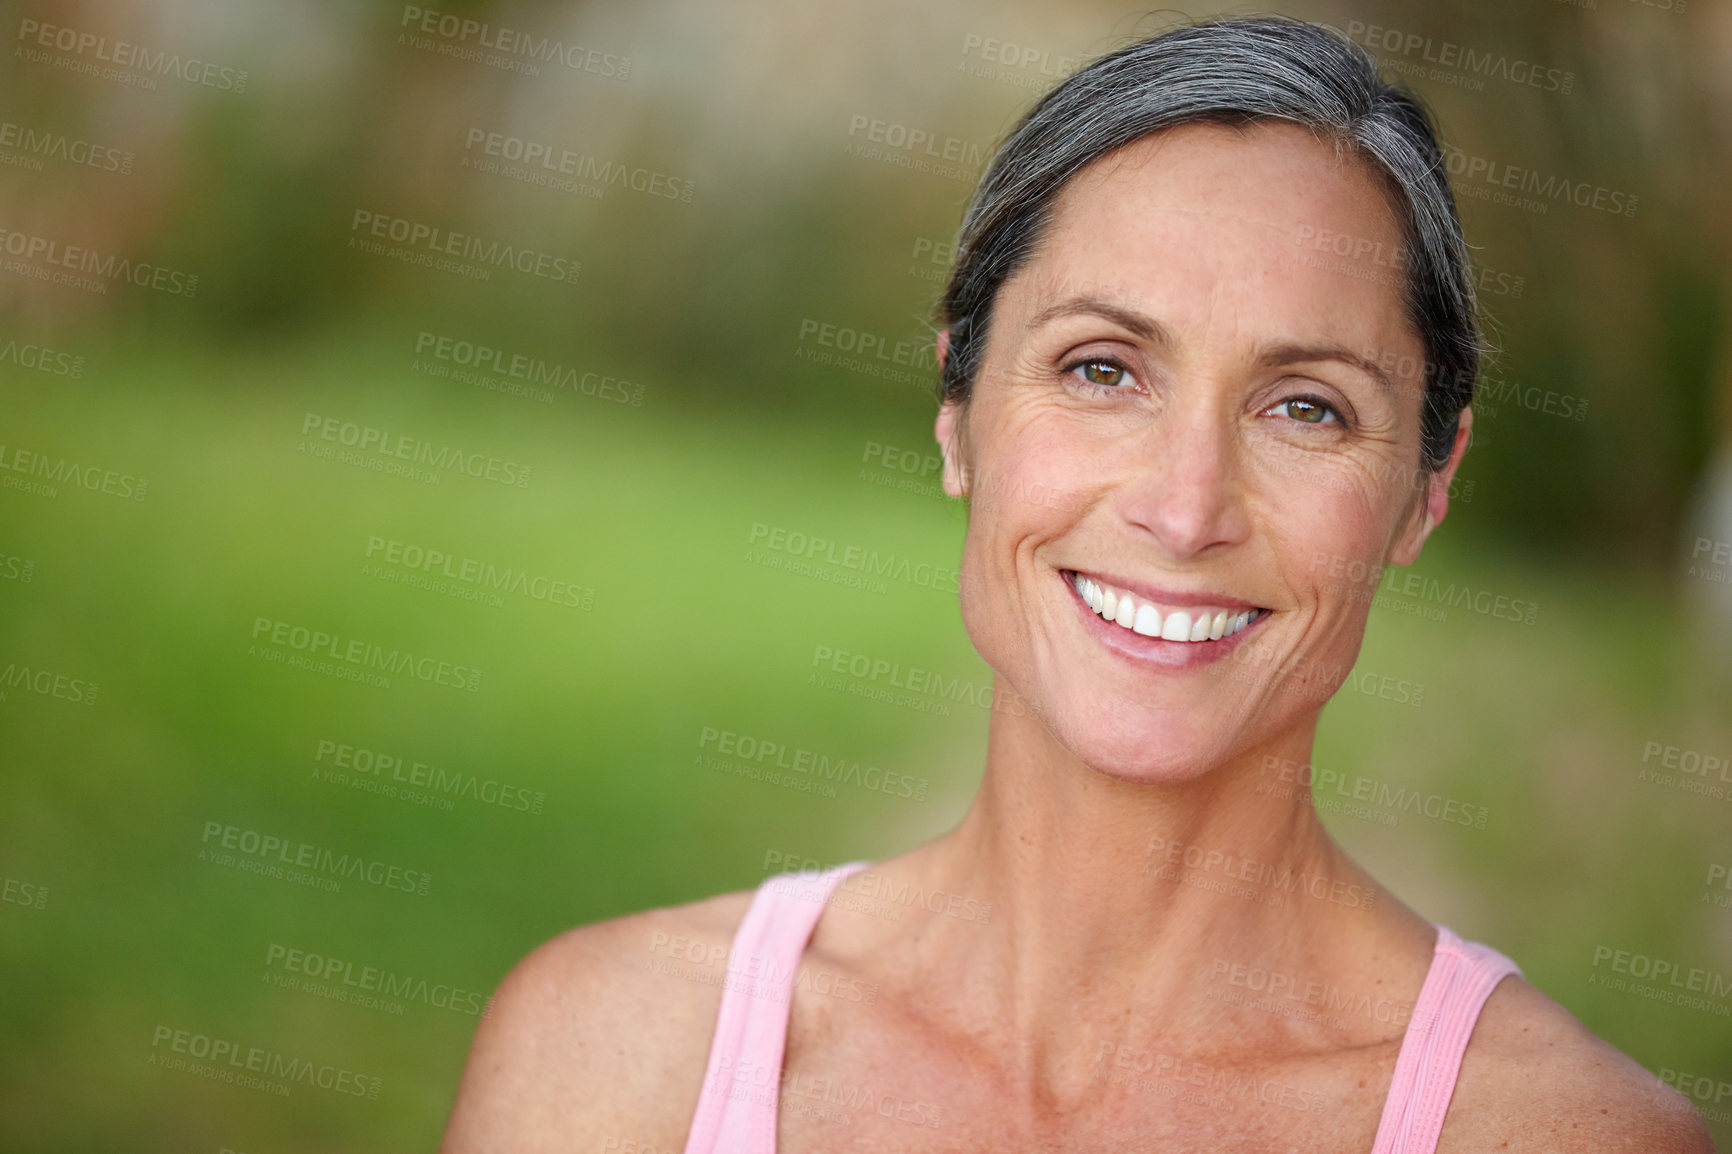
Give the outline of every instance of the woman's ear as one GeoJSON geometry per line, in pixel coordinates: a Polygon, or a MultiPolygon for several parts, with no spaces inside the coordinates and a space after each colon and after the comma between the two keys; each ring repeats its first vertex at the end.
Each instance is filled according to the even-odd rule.
{"type": "Polygon", "coordinates": [[[942,482],[945,493],[954,498],[968,497],[968,466],[966,460],[966,439],[964,435],[963,424],[966,413],[966,403],[948,400],[943,402],[935,423],[935,433],[942,455],[942,482]]]}
{"type": "Polygon", "coordinates": [[[1464,408],[1461,413],[1451,454],[1444,466],[1429,477],[1423,497],[1392,545],[1387,558],[1388,563],[1406,566],[1417,560],[1424,544],[1433,530],[1443,521],[1448,511],[1451,485],[1471,440],[1473,417],[1472,408],[1464,408]]]}
{"type": "MultiPolygon", "coordinates": [[[[943,464],[942,481],[945,492],[951,497],[964,498],[968,492],[967,482],[966,443],[963,433],[963,421],[966,412],[965,403],[947,400],[942,403],[935,425],[935,435],[941,450],[943,464]]],[[[951,330],[945,328],[937,331],[934,352],[941,374],[947,362],[951,330]]]]}

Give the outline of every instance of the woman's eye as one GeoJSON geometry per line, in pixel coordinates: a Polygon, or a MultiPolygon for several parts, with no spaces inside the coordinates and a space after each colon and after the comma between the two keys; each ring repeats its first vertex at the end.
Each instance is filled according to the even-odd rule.
{"type": "Polygon", "coordinates": [[[1085,383],[1101,388],[1117,388],[1123,386],[1128,379],[1128,375],[1124,369],[1113,361],[1101,359],[1092,359],[1080,362],[1073,366],[1071,371],[1079,375],[1085,383]]]}
{"type": "Polygon", "coordinates": [[[1282,402],[1271,408],[1268,412],[1281,413],[1299,422],[1313,424],[1341,423],[1340,417],[1332,407],[1314,398],[1306,397],[1295,397],[1282,402]]]}

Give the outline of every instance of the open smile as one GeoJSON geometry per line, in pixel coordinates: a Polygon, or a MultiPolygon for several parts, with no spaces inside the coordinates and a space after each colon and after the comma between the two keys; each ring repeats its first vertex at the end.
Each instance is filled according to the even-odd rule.
{"type": "Polygon", "coordinates": [[[1226,598],[1212,602],[1192,595],[1171,595],[1172,601],[1144,596],[1092,575],[1063,569],[1060,573],[1093,615],[1127,633],[1188,645],[1218,642],[1233,637],[1267,617],[1273,611],[1226,598]]]}

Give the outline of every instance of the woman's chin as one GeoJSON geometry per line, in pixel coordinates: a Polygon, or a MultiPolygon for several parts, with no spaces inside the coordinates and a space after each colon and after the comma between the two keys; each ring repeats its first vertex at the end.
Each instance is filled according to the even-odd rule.
{"type": "Polygon", "coordinates": [[[1169,713],[1143,713],[1135,717],[1095,715],[1077,718],[1074,724],[1062,727],[1061,736],[1068,747],[1083,762],[1096,771],[1122,781],[1147,784],[1176,784],[1196,779],[1218,765],[1230,754],[1229,744],[1217,726],[1204,719],[1169,713]]]}
{"type": "Polygon", "coordinates": [[[1163,750],[1158,757],[1151,758],[1148,751],[1120,751],[1114,750],[1095,757],[1084,756],[1084,761],[1091,769],[1108,777],[1127,784],[1154,785],[1176,785],[1189,783],[1205,775],[1214,765],[1212,751],[1163,750]]]}

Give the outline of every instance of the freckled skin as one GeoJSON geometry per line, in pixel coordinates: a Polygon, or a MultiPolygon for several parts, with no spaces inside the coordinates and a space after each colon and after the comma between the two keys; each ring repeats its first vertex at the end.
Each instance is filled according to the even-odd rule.
{"type": "MultiPolygon", "coordinates": [[[[1469,413],[1443,470],[1421,474],[1418,373],[1378,380],[1374,365],[1418,365],[1422,349],[1387,278],[1353,276],[1298,243],[1326,229],[1394,249],[1401,239],[1383,190],[1362,163],[1290,125],[1191,126],[1160,132],[1086,168],[1062,192],[1040,250],[1001,290],[971,402],[943,407],[935,424],[950,494],[971,496],[959,601],[967,633],[997,674],[980,792],[955,830],[873,868],[886,889],[963,896],[992,912],[978,921],[892,901],[891,917],[842,901],[824,909],[802,963],[875,996],[866,1003],[797,990],[791,1004],[777,1147],[785,1154],[825,1151],[1369,1151],[1405,1028],[1433,954],[1433,927],[1381,888],[1328,837],[1301,782],[1267,768],[1307,764],[1320,708],[1357,656],[1369,605],[1330,569],[1411,563],[1447,511],[1447,488],[1466,448],[1469,413]],[[1273,611],[1228,647],[1128,641],[1081,608],[1063,570],[1092,571],[1174,592],[1231,598],[1273,611]],[[1248,965],[1398,1013],[1274,1013],[1229,977],[1248,965]],[[1375,896],[1349,902],[1223,882],[1227,871],[1161,855],[1179,844],[1375,896]],[[816,1105],[787,1086],[845,1090],[816,1105]]],[[[509,975],[478,1033],[445,1139],[445,1151],[681,1150],[692,1121],[720,998],[718,986],[647,964],[656,941],[690,942],[693,957],[723,957],[752,895],[739,892],[570,930],[534,952],[509,975]]],[[[1437,1154],[1713,1150],[1690,1106],[1519,977],[1508,977],[1487,1000],[1464,1059],[1437,1154]]]]}

